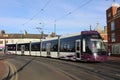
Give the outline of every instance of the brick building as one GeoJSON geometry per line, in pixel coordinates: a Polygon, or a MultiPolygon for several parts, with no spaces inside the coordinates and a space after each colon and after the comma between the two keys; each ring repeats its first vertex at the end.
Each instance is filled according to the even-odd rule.
{"type": "Polygon", "coordinates": [[[107,26],[104,26],[104,29],[102,30],[99,25],[99,23],[97,23],[97,27],[96,25],[95,30],[99,32],[100,35],[103,40],[103,41],[106,45],[107,47],[108,45],[108,37],[107,30],[107,26]]]}
{"type": "Polygon", "coordinates": [[[120,55],[120,5],[119,5],[115,3],[113,4],[112,5],[112,6],[106,10],[106,14],[107,24],[108,38],[108,46],[110,53],[114,55],[115,54],[116,55],[120,55]]]}

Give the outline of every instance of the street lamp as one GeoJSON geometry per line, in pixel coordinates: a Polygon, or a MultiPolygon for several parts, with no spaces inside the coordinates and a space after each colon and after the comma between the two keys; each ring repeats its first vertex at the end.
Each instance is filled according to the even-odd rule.
{"type": "Polygon", "coordinates": [[[56,36],[56,19],[54,22],[54,36],[56,36]]]}
{"type": "Polygon", "coordinates": [[[43,25],[41,22],[38,24],[42,24],[42,25],[42,27],[36,27],[36,28],[40,33],[40,38],[44,38],[44,31],[43,33],[44,22],[43,25]]]}
{"type": "Polygon", "coordinates": [[[44,23],[41,23],[40,21],[41,26],[42,24],[41,29],[41,38],[44,38],[44,30],[43,32],[44,27],[44,23]]]}
{"type": "Polygon", "coordinates": [[[6,48],[6,41],[7,43],[6,38],[9,36],[5,34],[3,35],[4,39],[4,45],[5,49],[4,47],[4,52],[5,54],[7,49],[6,48]]]}

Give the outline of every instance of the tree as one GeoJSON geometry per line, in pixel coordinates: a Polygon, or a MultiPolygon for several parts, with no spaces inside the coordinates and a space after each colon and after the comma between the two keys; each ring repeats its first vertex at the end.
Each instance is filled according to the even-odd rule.
{"type": "Polygon", "coordinates": [[[4,35],[5,34],[5,30],[1,30],[0,33],[0,34],[4,35]]]}

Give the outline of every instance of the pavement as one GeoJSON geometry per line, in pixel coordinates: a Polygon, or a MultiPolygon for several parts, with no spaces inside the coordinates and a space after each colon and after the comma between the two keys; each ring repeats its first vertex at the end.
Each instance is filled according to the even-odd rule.
{"type": "Polygon", "coordinates": [[[3,54],[2,53],[1,51],[0,54],[0,80],[5,80],[7,77],[9,73],[9,68],[5,61],[5,58],[3,54]]]}
{"type": "Polygon", "coordinates": [[[108,60],[111,61],[120,62],[120,56],[108,56],[108,60]]]}
{"type": "Polygon", "coordinates": [[[0,80],[5,80],[8,75],[9,71],[8,65],[2,60],[0,60],[0,80]]]}

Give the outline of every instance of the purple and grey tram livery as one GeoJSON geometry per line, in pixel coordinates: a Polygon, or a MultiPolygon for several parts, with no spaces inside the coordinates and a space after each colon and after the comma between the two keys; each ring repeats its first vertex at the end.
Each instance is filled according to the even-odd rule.
{"type": "Polygon", "coordinates": [[[69,35],[63,36],[47,39],[41,39],[40,42],[35,42],[23,43],[19,43],[19,42],[16,44],[6,44],[7,51],[11,53],[14,53],[20,55],[24,55],[39,56],[50,57],[54,58],[67,59],[73,60],[77,61],[75,60],[90,61],[95,61],[102,62],[107,60],[107,57],[108,51],[101,37],[97,31],[83,31],[80,33],[69,35]]]}

